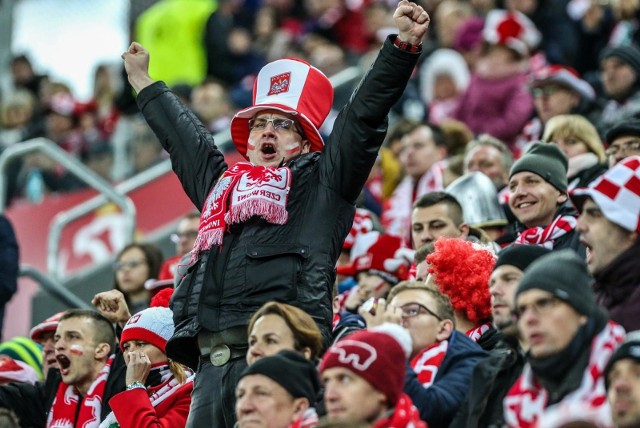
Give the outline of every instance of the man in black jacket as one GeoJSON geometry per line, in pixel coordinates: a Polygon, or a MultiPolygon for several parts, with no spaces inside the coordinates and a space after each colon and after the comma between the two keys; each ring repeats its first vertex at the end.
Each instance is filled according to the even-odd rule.
{"type": "Polygon", "coordinates": [[[212,136],[191,112],[185,108],[163,83],[153,81],[148,74],[149,54],[143,47],[134,42],[123,56],[130,83],[138,94],[137,101],[145,118],[171,157],[173,167],[189,197],[201,212],[199,233],[185,274],[172,299],[176,332],[167,345],[167,356],[198,370],[187,426],[234,426],[234,390],[239,376],[245,366],[246,328],[251,314],[267,301],[276,300],[294,304],[311,314],[322,330],[326,344],[330,343],[332,314],[331,287],[335,278],[335,265],[343,242],[351,227],[355,210],[354,204],[367,178],[387,129],[386,117],[392,105],[399,99],[415,66],[429,22],[428,14],[415,3],[401,0],[394,16],[400,35],[389,37],[372,67],[336,120],[326,146],[318,130],[330,110],[333,90],[329,81],[321,72],[303,61],[289,59],[274,61],[261,69],[254,86],[253,106],[238,112],[231,122],[231,137],[240,153],[252,163],[239,163],[228,169],[221,152],[216,148],[212,136]]]}
{"type": "Polygon", "coordinates": [[[107,400],[125,389],[125,366],[121,354],[113,355],[111,351],[115,349],[115,332],[110,322],[97,312],[74,309],[68,311],[61,317],[55,336],[56,358],[60,368],[51,368],[44,382],[39,382],[34,385],[23,383],[13,383],[0,387],[0,406],[13,410],[19,418],[21,426],[32,428],[44,427],[50,422],[54,427],[57,420],[70,420],[74,426],[80,426],[84,423],[95,423],[94,427],[111,412],[107,400]]]}

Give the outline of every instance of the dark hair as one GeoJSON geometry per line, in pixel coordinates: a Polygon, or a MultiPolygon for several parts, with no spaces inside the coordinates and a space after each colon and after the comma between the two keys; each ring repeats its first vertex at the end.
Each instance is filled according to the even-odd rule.
{"type": "Polygon", "coordinates": [[[463,222],[463,211],[462,207],[455,197],[448,193],[441,191],[431,192],[419,198],[413,205],[413,209],[426,208],[440,204],[446,204],[448,208],[448,215],[456,226],[460,226],[463,222]]]}
{"type": "Polygon", "coordinates": [[[317,325],[311,316],[301,309],[291,305],[272,301],[265,304],[252,315],[248,327],[248,335],[250,335],[253,328],[258,319],[266,315],[273,314],[282,318],[292,332],[294,340],[294,344],[295,350],[301,352],[306,348],[310,349],[312,360],[318,357],[322,349],[322,335],[317,325]]]}
{"type": "Polygon", "coordinates": [[[113,351],[115,347],[116,336],[114,328],[111,322],[97,311],[82,309],[70,309],[65,311],[60,319],[60,323],[65,320],[73,318],[85,318],[91,320],[93,324],[94,340],[95,338],[96,343],[108,343],[113,351]]]}
{"type": "MultiPolygon", "coordinates": [[[[116,259],[117,261],[126,252],[131,249],[138,248],[143,252],[149,271],[149,279],[157,279],[159,275],[162,264],[164,260],[164,257],[161,250],[157,245],[149,243],[132,243],[127,245],[117,254],[116,259]]],[[[114,275],[114,289],[121,290],[117,281],[117,276],[114,275]]],[[[129,303],[127,295],[125,293],[125,300],[129,303]]]]}

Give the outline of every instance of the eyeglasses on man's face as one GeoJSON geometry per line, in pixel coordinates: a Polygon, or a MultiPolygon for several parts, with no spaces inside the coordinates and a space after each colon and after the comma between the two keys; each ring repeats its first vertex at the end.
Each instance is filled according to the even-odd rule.
{"type": "Polygon", "coordinates": [[[430,315],[434,317],[440,321],[444,320],[437,314],[429,309],[425,306],[419,303],[408,303],[400,307],[401,311],[401,316],[404,318],[413,318],[418,316],[422,314],[426,314],[430,315]]]}
{"type": "Polygon", "coordinates": [[[141,265],[146,263],[146,261],[144,260],[132,260],[128,261],[117,261],[113,263],[113,267],[114,271],[119,271],[125,269],[133,269],[141,265]]]}
{"type": "Polygon", "coordinates": [[[270,122],[275,130],[278,131],[283,130],[292,131],[302,135],[301,131],[294,120],[283,118],[273,118],[269,119],[265,118],[256,118],[249,120],[248,124],[250,131],[257,130],[264,130],[270,122]]]}
{"type": "Polygon", "coordinates": [[[618,145],[612,145],[605,150],[606,155],[611,157],[616,155],[620,152],[627,153],[634,152],[640,150],[640,140],[636,139],[635,140],[631,140],[618,145]]]}
{"type": "Polygon", "coordinates": [[[198,232],[199,231],[186,231],[188,232],[175,233],[170,235],[170,238],[173,243],[179,243],[182,239],[189,240],[193,240],[197,238],[198,232]]]}
{"type": "Polygon", "coordinates": [[[532,310],[535,314],[539,316],[543,316],[549,314],[552,309],[562,302],[561,300],[552,296],[540,298],[530,303],[523,304],[519,304],[516,306],[515,313],[518,318],[522,317],[528,310],[532,310]]]}
{"type": "Polygon", "coordinates": [[[543,85],[545,86],[536,87],[531,90],[532,95],[537,98],[540,97],[548,97],[552,95],[561,91],[568,91],[565,87],[557,85],[543,85]]]}

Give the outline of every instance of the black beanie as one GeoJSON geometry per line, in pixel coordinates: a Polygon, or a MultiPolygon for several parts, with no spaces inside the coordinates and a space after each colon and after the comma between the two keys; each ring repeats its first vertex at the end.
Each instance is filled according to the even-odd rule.
{"type": "Polygon", "coordinates": [[[610,144],[616,139],[623,136],[633,136],[640,137],[640,120],[636,119],[627,119],[629,120],[624,120],[617,123],[613,126],[606,132],[605,139],[608,144],[610,144]]]}
{"type": "Polygon", "coordinates": [[[533,172],[541,177],[561,192],[566,193],[568,185],[567,174],[568,160],[565,154],[559,149],[557,145],[541,142],[536,142],[530,147],[520,159],[513,164],[509,174],[510,178],[517,173],[525,171],[533,172]]]}
{"type": "Polygon", "coordinates": [[[496,262],[493,269],[494,271],[499,267],[503,265],[511,265],[523,271],[535,260],[551,252],[549,249],[536,245],[515,244],[503,249],[498,253],[496,262]]]}
{"type": "Polygon", "coordinates": [[[316,367],[300,353],[292,350],[282,350],[277,354],[259,359],[242,372],[240,379],[248,375],[263,375],[268,377],[280,385],[286,390],[295,398],[307,398],[312,407],[316,401],[320,388],[318,374],[316,367]]]}
{"type": "Polygon", "coordinates": [[[606,49],[601,53],[599,60],[601,62],[606,59],[611,57],[615,57],[627,64],[640,76],[640,50],[636,47],[632,45],[625,45],[621,46],[618,46],[606,49]]]}
{"type": "Polygon", "coordinates": [[[609,379],[608,381],[609,374],[612,369],[614,364],[618,361],[625,359],[632,359],[639,363],[640,363],[640,340],[631,340],[622,344],[613,354],[607,364],[605,368],[604,377],[605,381],[605,385],[608,390],[609,386],[609,379]]]}
{"type": "Polygon", "coordinates": [[[588,271],[586,263],[571,249],[553,251],[535,260],[525,271],[516,291],[516,301],[519,294],[532,289],[537,289],[549,292],[559,299],[570,305],[578,312],[589,317],[597,313],[597,307],[591,287],[592,279],[588,271]]]}

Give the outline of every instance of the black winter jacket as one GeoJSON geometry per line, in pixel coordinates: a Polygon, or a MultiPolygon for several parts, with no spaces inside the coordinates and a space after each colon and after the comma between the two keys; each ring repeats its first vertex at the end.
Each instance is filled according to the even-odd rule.
{"type": "MultiPolygon", "coordinates": [[[[402,51],[393,46],[391,36],[384,44],[377,59],[335,121],[333,130],[322,152],[305,154],[291,160],[286,165],[292,170],[292,182],[287,204],[288,222],[283,225],[274,225],[255,217],[244,223],[232,225],[224,237],[222,245],[203,252],[189,269],[172,297],[176,332],[166,347],[168,357],[196,369],[198,354],[196,336],[201,329],[216,332],[239,326],[246,326],[251,315],[266,302],[274,300],[296,305],[311,315],[320,327],[326,344],[330,343],[332,314],[331,291],[335,278],[335,265],[343,242],[351,227],[355,210],[354,204],[368,176],[387,131],[387,113],[403,92],[419,55],[402,51]]],[[[208,195],[227,166],[211,135],[193,113],[183,106],[163,82],[157,82],[140,92],[137,100],[142,113],[171,158],[172,165],[187,194],[198,209],[202,208],[208,195]]]]}

